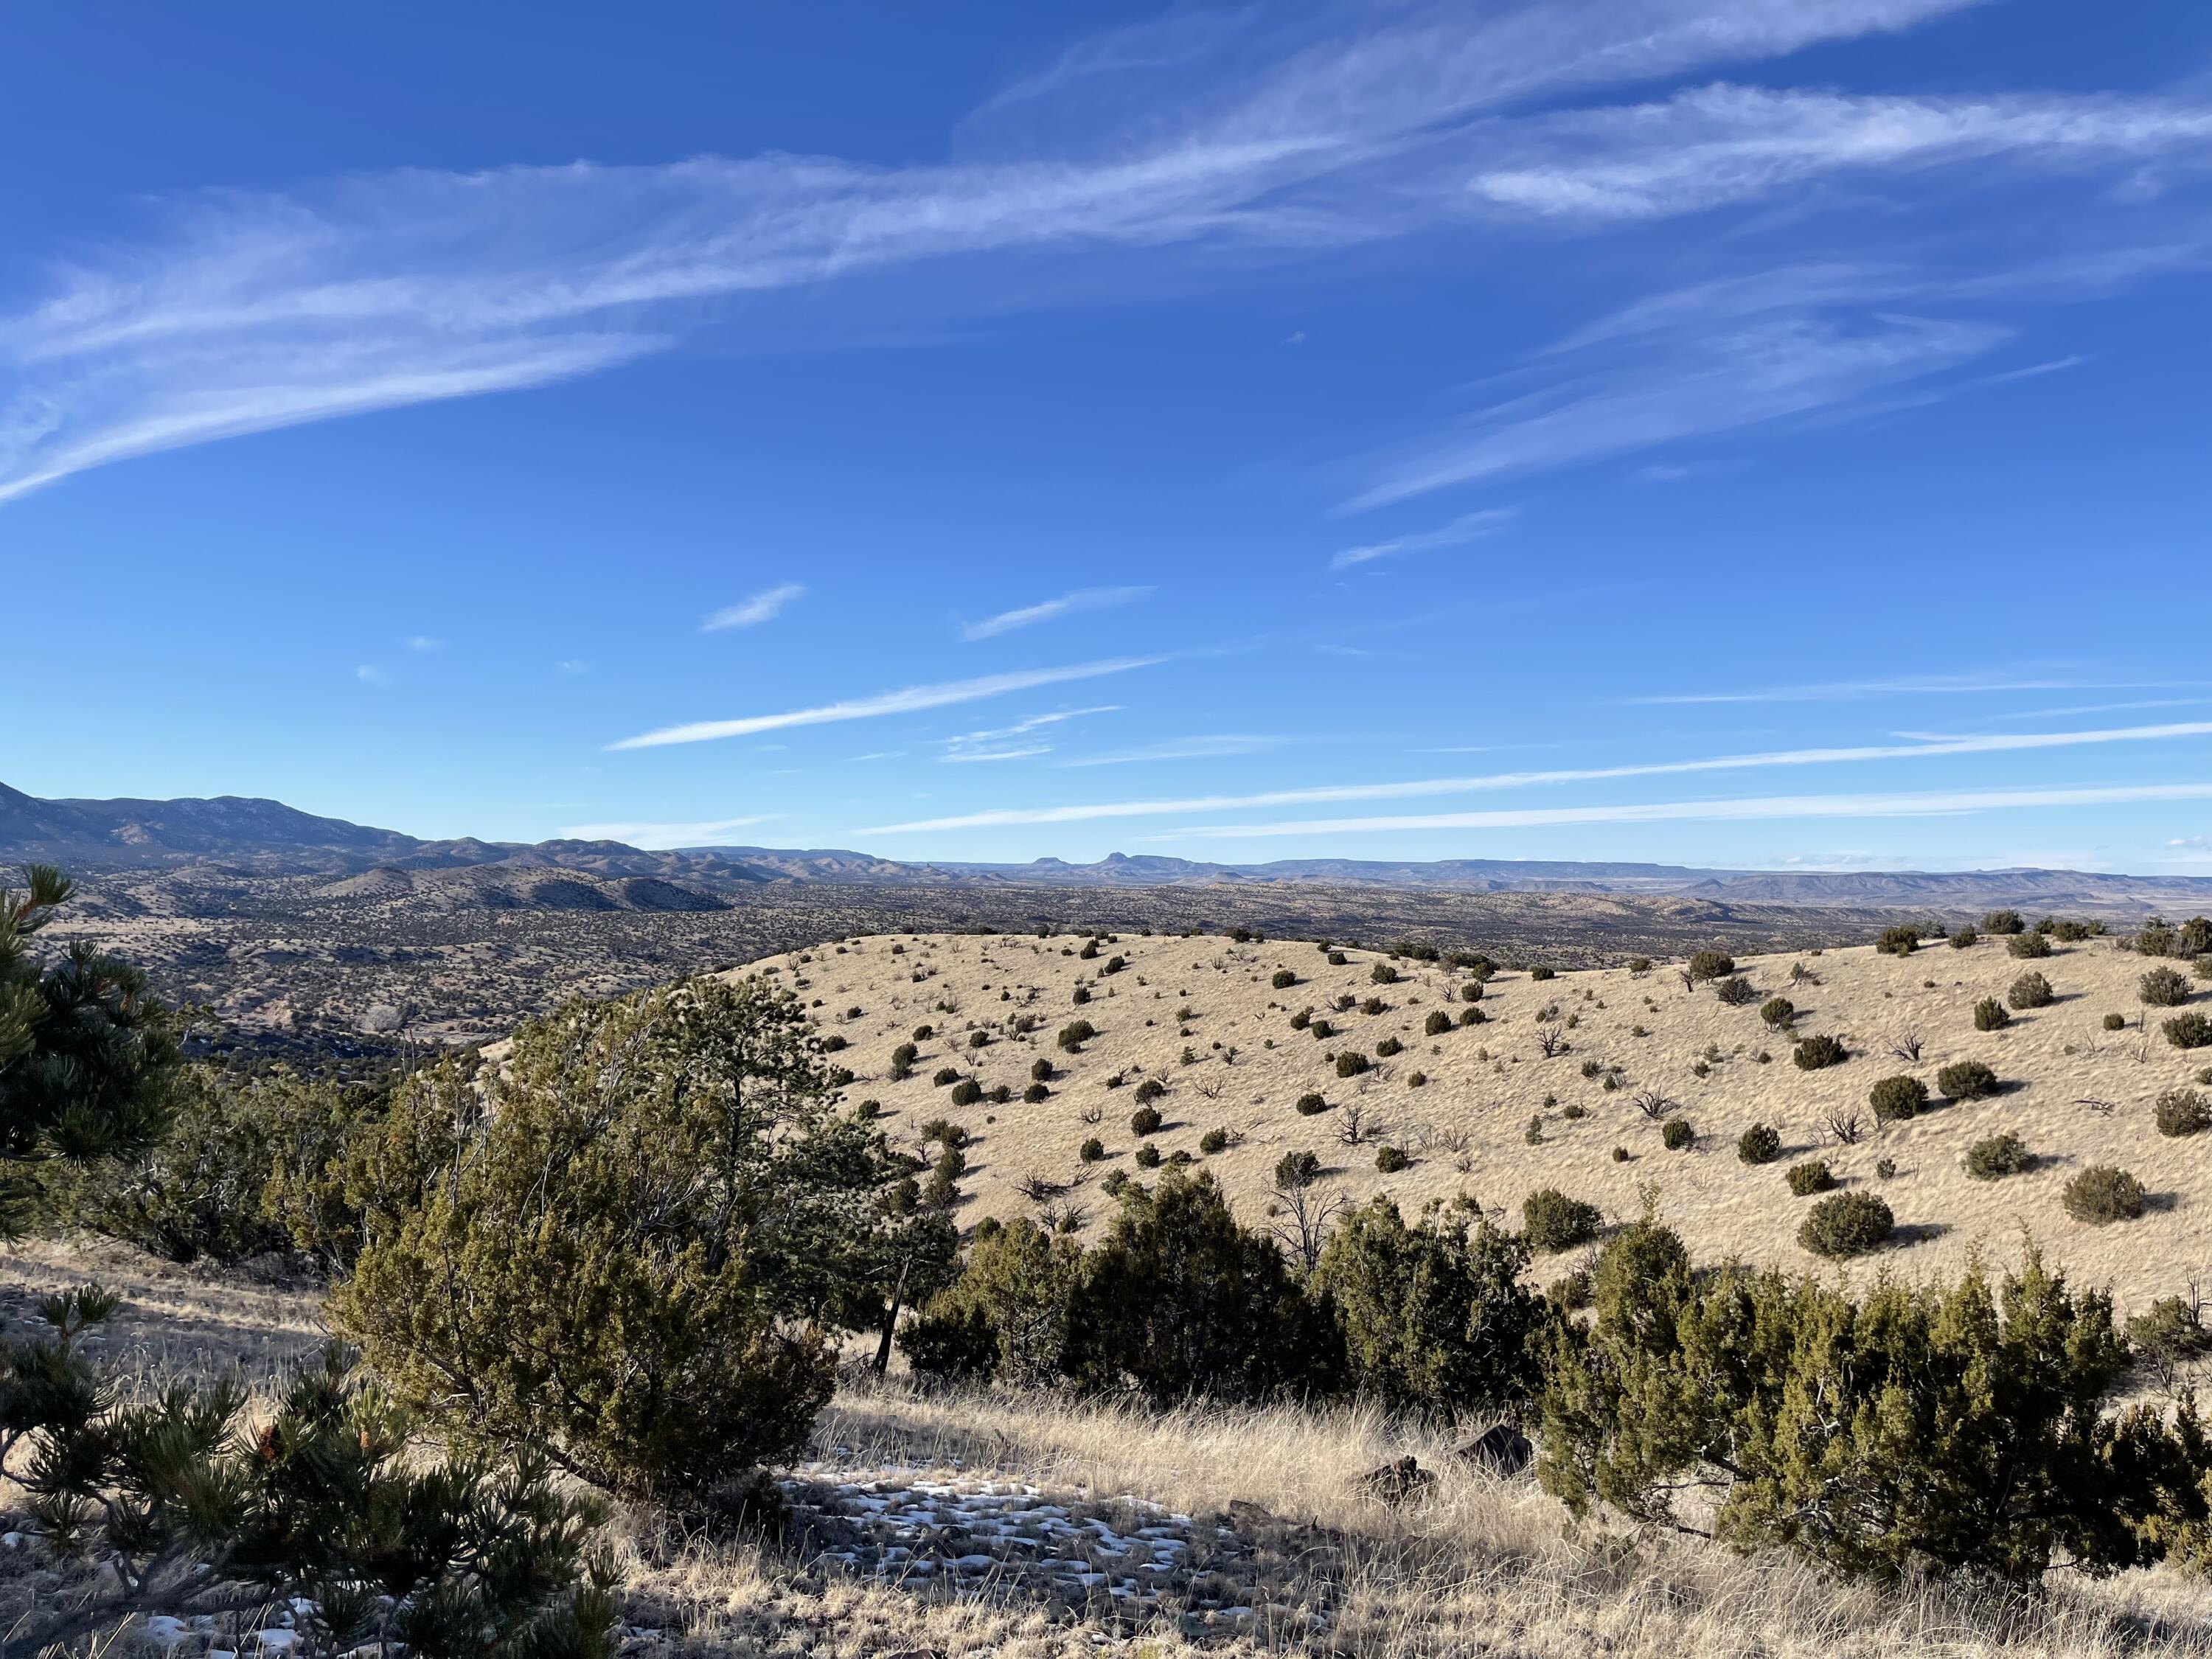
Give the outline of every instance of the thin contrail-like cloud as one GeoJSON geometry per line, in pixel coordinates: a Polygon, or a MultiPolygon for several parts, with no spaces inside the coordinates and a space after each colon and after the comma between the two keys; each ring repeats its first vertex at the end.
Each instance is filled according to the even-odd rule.
{"type": "Polygon", "coordinates": [[[1717,771],[2020,751],[2110,743],[2189,738],[2212,735],[2212,722],[2199,721],[2087,732],[1973,735],[1936,742],[1784,750],[1682,761],[1584,769],[1565,769],[1386,783],[1339,785],[1255,793],[995,810],[945,817],[876,826],[855,833],[872,835],[915,833],[1016,824],[1058,823],[1343,801],[1402,799],[1486,790],[1717,771]]]}

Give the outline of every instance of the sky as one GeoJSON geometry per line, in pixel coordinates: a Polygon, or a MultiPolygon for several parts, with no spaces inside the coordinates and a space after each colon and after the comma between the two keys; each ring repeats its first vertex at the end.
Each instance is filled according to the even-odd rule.
{"type": "Polygon", "coordinates": [[[0,106],[0,574],[13,600],[0,781],[42,796],[252,794],[418,835],[860,848],[906,860],[1543,857],[1817,868],[2052,866],[2212,875],[2212,14],[2197,1],[1996,0],[1494,0],[1246,5],[360,3],[159,7],[82,0],[14,15],[0,106]]]}

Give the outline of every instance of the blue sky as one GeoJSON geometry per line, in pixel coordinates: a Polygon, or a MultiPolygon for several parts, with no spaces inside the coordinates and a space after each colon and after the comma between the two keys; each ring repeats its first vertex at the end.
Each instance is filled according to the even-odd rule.
{"type": "Polygon", "coordinates": [[[856,846],[902,858],[1546,856],[1779,866],[2051,864],[2212,873],[2211,379],[2212,16],[2193,0],[2101,8],[2030,0],[1616,0],[1244,7],[362,5],[155,8],[85,0],[15,16],[0,101],[0,562],[17,603],[0,779],[43,795],[252,793],[419,834],[856,846]]]}

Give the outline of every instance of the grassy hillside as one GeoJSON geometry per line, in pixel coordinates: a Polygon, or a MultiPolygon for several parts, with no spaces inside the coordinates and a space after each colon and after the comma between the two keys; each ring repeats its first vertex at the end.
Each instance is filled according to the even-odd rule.
{"type": "MultiPolygon", "coordinates": [[[[1081,938],[911,934],[865,938],[752,964],[803,996],[854,1074],[852,1097],[878,1100],[894,1139],[915,1146],[932,1120],[951,1119],[970,1133],[963,1223],[1052,1208],[1091,1229],[1111,1206],[1101,1188],[1113,1170],[1148,1180],[1139,1148],[1187,1154],[1214,1170],[1247,1218],[1259,1219],[1285,1152],[1316,1152],[1328,1184],[1354,1200],[1386,1191],[1407,1208],[1465,1192],[1517,1224],[1524,1194],[1547,1186],[1598,1205],[1610,1222],[1636,1214],[1644,1190],[1703,1255],[1811,1265],[1795,1237],[1808,1204],[1784,1180],[1792,1164],[1824,1158],[1842,1188],[1876,1191],[1896,1213],[1898,1237],[1852,1271],[1954,1274],[1972,1250],[2004,1258],[2031,1233],[2079,1279],[2112,1284],[2127,1303],[2181,1291],[2202,1269],[2212,1194],[2205,1140],[2161,1136],[2153,1103],[2212,1066],[2212,1050],[2173,1048],[2160,1027],[2182,1009],[2142,1005],[2138,981],[2160,963],[2102,937],[2054,945],[2047,960],[2018,960],[2001,938],[1891,957],[1869,946],[1741,959],[1736,969],[1757,995],[1735,1006],[1672,963],[1535,975],[1500,971],[1476,1004],[1462,1000],[1467,973],[1353,949],[1334,965],[1314,942],[1121,935],[1085,958],[1081,938]],[[2142,1218],[2099,1226],[2070,1217],[2061,1195],[2081,1169],[2108,1164],[2134,1172],[2148,1192],[2142,1218]],[[2056,1000],[2010,1013],[2005,1030],[1978,1030],[1973,1010],[2032,970],[2047,977],[2056,1000]],[[1971,1146],[2008,1131],[2025,1143],[2033,1167],[1997,1180],[1976,1179],[1962,1165],[1971,1146]],[[1875,1082],[1899,1074],[1921,1079],[1931,1100],[1911,1121],[1879,1121],[1869,1101],[1875,1082]],[[1990,1098],[1947,1101],[1937,1073],[1961,1059],[1985,1062],[2000,1083],[1990,1098]],[[1739,1160],[1738,1137],[1757,1122],[1778,1131],[1780,1157],[1757,1166],[1739,1160]],[[1797,1039],[1837,1036],[1849,1058],[1816,1071],[1793,1063],[1797,1039]],[[1132,1131],[1141,1086],[1157,1079],[1164,1127],[1148,1137],[1132,1131]],[[956,1106],[945,1070],[1009,1096],[956,1106]],[[1685,1118],[1695,1138],[1680,1151],[1662,1145],[1662,1119],[1685,1118]],[[1760,1006],[1778,994],[1796,1005],[1789,1026],[1769,1025],[1760,1006]],[[1071,1053],[1055,1037],[1079,1018],[1097,1032],[1071,1053]],[[1042,1101],[1024,1099],[1038,1060],[1054,1066],[1042,1101]],[[913,1042],[912,1076],[895,1078],[894,1049],[913,1042]],[[1292,1017],[1310,1009],[1334,1032],[1294,1029],[1292,1017]],[[1383,1146],[1403,1152],[1406,1168],[1378,1170],[1383,1146]],[[1086,1165],[1078,1149],[1095,1136],[1106,1157],[1086,1165]],[[1226,1150],[1200,1150],[1211,1130],[1228,1131],[1226,1150]],[[1364,1056],[1366,1071],[1340,1076],[1345,1054],[1364,1056]],[[1310,1093],[1328,1103],[1310,1116],[1296,1107],[1310,1093]]],[[[2189,1009],[2212,1006],[2212,984],[2191,979],[2189,1009]]],[[[1575,1265],[1572,1253],[1539,1265],[1547,1275],[1575,1265]]]]}

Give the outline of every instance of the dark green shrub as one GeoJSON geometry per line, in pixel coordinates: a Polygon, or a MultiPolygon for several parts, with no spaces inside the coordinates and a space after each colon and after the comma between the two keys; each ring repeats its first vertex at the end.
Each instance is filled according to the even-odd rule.
{"type": "Polygon", "coordinates": [[[1299,1011],[1292,1015],[1289,1022],[1291,1028],[1295,1030],[1302,1030],[1307,1029],[1312,1022],[1313,1015],[1310,1007],[1299,1011]]]}
{"type": "Polygon", "coordinates": [[[1887,1242],[1894,1231],[1894,1216],[1887,1205],[1877,1196],[1863,1193],[1841,1193],[1822,1199],[1809,1210],[1797,1234],[1800,1245],[1825,1258],[1841,1259],[1863,1255],[1887,1242]]]}
{"type": "Polygon", "coordinates": [[[1024,1088],[1022,1097],[1025,1103],[1035,1104],[1041,1103],[1048,1099],[1052,1092],[1048,1085],[1039,1082],[1033,1082],[1024,1088]]]}
{"type": "Polygon", "coordinates": [[[2031,970],[2018,976],[2008,988],[2006,1000],[2008,1006],[2014,1010],[2023,1011],[2042,1008],[2051,1005],[2056,1000],[2056,994],[2048,979],[2039,972],[2031,970]]]}
{"type": "Polygon", "coordinates": [[[1317,1040],[1327,1040],[1336,1033],[1332,1022],[1325,1018],[1316,1018],[1311,1020],[1309,1028],[1311,1035],[1317,1040]]]}
{"type": "Polygon", "coordinates": [[[1877,1081],[1869,1091],[1869,1103],[1877,1118],[1885,1121],[1908,1121],[1917,1116],[1928,1105],[1929,1093],[1926,1085],[1917,1079],[1906,1075],[1895,1075],[1877,1081]]]}
{"type": "Polygon", "coordinates": [[[1772,1028],[1786,1028],[1793,1022],[1796,1015],[1795,1005],[1787,997],[1777,996],[1764,1003],[1759,1010],[1760,1017],[1765,1024],[1772,1028]]]}
{"type": "Polygon", "coordinates": [[[1370,981],[1378,985],[1387,985],[1395,983],[1399,978],[1397,969],[1387,962],[1377,961],[1370,966],[1370,981]]]}
{"type": "Polygon", "coordinates": [[[1480,1007],[1469,1007],[1462,1010],[1459,1017],[1459,1024],[1463,1027],[1470,1027],[1486,1023],[1487,1016],[1480,1007]]]}
{"type": "Polygon", "coordinates": [[[2102,1020],[2102,1029],[2109,1032],[2116,1032],[2124,1030],[2127,1025],[2126,1015],[2116,1012],[2106,1013],[2102,1020]]]}
{"type": "Polygon", "coordinates": [[[1328,1109],[1328,1103],[1320,1093],[1309,1092],[1299,1097],[1296,1103],[1296,1109],[1300,1115],[1317,1115],[1328,1109]]]}
{"type": "Polygon", "coordinates": [[[1318,1155],[1308,1149],[1285,1153],[1278,1163],[1273,1172],[1276,1188],[1286,1193],[1295,1193],[1310,1188],[1320,1178],[1321,1166],[1318,1155]]]}
{"type": "Polygon", "coordinates": [[[1048,1082],[1054,1076],[1055,1068],[1048,1059],[1040,1058],[1032,1063],[1030,1072],[1030,1080],[1041,1083],[1048,1082]]]}
{"type": "Polygon", "coordinates": [[[1355,1051],[1348,1050],[1338,1054],[1334,1063],[1335,1074],[1340,1079],[1351,1079],[1370,1070],[1370,1063],[1366,1056],[1355,1051]]]}
{"type": "Polygon", "coordinates": [[[1668,1150],[1685,1150],[1692,1146],[1695,1138],[1692,1125],[1685,1119],[1678,1116],[1668,1119],[1662,1125],[1662,1143],[1668,1150]]]}
{"type": "Polygon", "coordinates": [[[1093,998],[1092,993],[1087,986],[1079,983],[1073,987],[1071,995],[1071,1002],[1074,1006],[1079,1006],[1087,1005],[1093,998]]]}
{"type": "Polygon", "coordinates": [[[1720,951],[1709,949],[1695,952],[1689,960],[1688,971],[1692,980],[1698,981],[1715,981],[1735,973],[1736,964],[1732,957],[1720,951]]]}
{"type": "Polygon", "coordinates": [[[1166,1091],[1165,1085],[1157,1078],[1146,1078],[1137,1085],[1134,1097],[1141,1107],[1163,1097],[1166,1091]]]}
{"type": "Polygon", "coordinates": [[[2197,1134],[2212,1127],[2212,1106],[2208,1104],[2203,1096],[2193,1089],[2174,1089],[2162,1092],[2154,1104],[2154,1121],[2159,1133],[2167,1137],[2179,1138],[2197,1134]]]}
{"type": "Polygon", "coordinates": [[[2029,1170],[2034,1164],[2034,1158],[2018,1135],[2008,1132],[1973,1142],[1964,1155],[1963,1166],[1970,1176],[1978,1180],[1992,1181],[2029,1170]]]}
{"type": "Polygon", "coordinates": [[[1162,1160],[1162,1154],[1157,1144],[1146,1141],[1137,1148],[1133,1157],[1138,1166],[1147,1169],[1155,1169],[1160,1166],[1162,1160]]]}
{"type": "Polygon", "coordinates": [[[1756,1165],[1770,1163],[1780,1155],[1781,1143],[1778,1133],[1770,1126],[1761,1123],[1747,1127],[1738,1139],[1737,1150],[1740,1160],[1744,1164],[1756,1165]]]}
{"type": "Polygon", "coordinates": [[[1850,1057],[1841,1041],[1833,1036],[1816,1035],[1801,1039],[1796,1046],[1792,1058],[1798,1069],[1808,1071],[1826,1068],[1843,1063],[1850,1057]]]}
{"type": "Polygon", "coordinates": [[[1085,1139],[1079,1150],[1079,1157],[1083,1163],[1089,1164],[1103,1160],[1107,1154],[1102,1139],[1095,1136],[1085,1139]]]}
{"type": "Polygon", "coordinates": [[[1729,1006],[1744,1006],[1759,1000],[1759,993],[1748,980],[1740,975],[1731,975],[1717,981],[1713,989],[1719,1000],[1729,1006]]]}
{"type": "Polygon", "coordinates": [[[1887,1180],[1893,1178],[1899,1170],[1894,1159],[1886,1157],[1877,1160],[1875,1166],[1875,1174],[1879,1179],[1887,1180]]]}
{"type": "Polygon", "coordinates": [[[1402,1051],[1402,1045],[1399,1039],[1394,1036],[1386,1037],[1376,1043],[1375,1052],[1378,1058],[1392,1058],[1402,1051]]]}
{"type": "Polygon", "coordinates": [[[1278,990],[1291,988],[1297,985],[1298,978],[1295,972],[1285,968],[1276,970],[1271,978],[1272,988],[1278,990]]]}
{"type": "Polygon", "coordinates": [[[1528,969],[1528,976],[1532,981],[1547,981],[1556,977],[1556,970],[1549,966],[1538,965],[1528,969]]]}
{"type": "Polygon", "coordinates": [[[2139,982],[2140,1000],[2149,1006],[2178,1007],[2188,1001],[2191,989],[2185,976],[2172,968],[2162,966],[2148,971],[2142,975],[2139,982]]]}
{"type": "Polygon", "coordinates": [[[1880,953],[1899,957],[1908,956],[1915,952],[1919,944],[1920,931],[1917,927],[1907,925],[1895,925],[1884,928],[1877,942],[1877,949],[1880,953]]]}
{"type": "Polygon", "coordinates": [[[932,1289],[957,1243],[941,1212],[894,1223],[882,1198],[898,1174],[877,1131],[836,1110],[798,1000],[750,978],[732,985],[709,977],[608,1003],[578,1001],[518,1030],[506,1062],[471,1077],[450,1062],[418,1073],[396,1093],[383,1141],[382,1190],[356,1271],[331,1295],[333,1319],[400,1399],[460,1413],[457,1425],[476,1441],[551,1449],[563,1470],[626,1496],[690,1500],[799,1451],[834,1383],[835,1354],[826,1335],[883,1318],[890,1255],[916,1252],[909,1293],[932,1289]]]}
{"type": "Polygon", "coordinates": [[[2026,922],[2017,910],[2007,908],[1990,912],[1981,920],[1980,931],[1995,936],[2017,936],[2024,931],[2026,922]]]}
{"type": "Polygon", "coordinates": [[[1978,934],[1975,927],[1971,925],[1963,925],[1949,935],[1948,942],[1952,948],[1960,950],[1971,948],[1978,942],[1978,934]]]}
{"type": "Polygon", "coordinates": [[[1061,1381],[1070,1362],[1069,1307],[1083,1268],[1082,1253],[1071,1241],[1054,1239],[1025,1217],[994,1231],[979,1226],[966,1265],[953,1285],[927,1301],[899,1335],[899,1344],[919,1375],[942,1379],[997,1378],[1018,1386],[1038,1387],[1061,1381]]]}
{"type": "Polygon", "coordinates": [[[1332,950],[1327,952],[1326,959],[1328,964],[1334,966],[1347,965],[1349,959],[1347,955],[1340,950],[1332,950]]]}
{"type": "Polygon", "coordinates": [[[1966,1060],[1952,1063],[1940,1069],[1936,1077],[1937,1086],[1948,1098],[1956,1101],[1977,1100],[1992,1096],[1998,1091],[1998,1080],[1991,1068],[1978,1060],[1966,1060]]]}
{"type": "Polygon", "coordinates": [[[1388,1174],[1401,1171],[1409,1166],[1410,1159],[1404,1151],[1394,1146],[1385,1145],[1378,1147],[1376,1157],[1376,1167],[1379,1172],[1388,1174]]]}
{"type": "Polygon", "coordinates": [[[1569,1197],[1554,1188],[1543,1188],[1528,1194],[1522,1203],[1523,1234],[1530,1249],[1540,1254],[1554,1254],[1595,1239],[1602,1219],[1596,1206],[1569,1197]]]}
{"type": "Polygon", "coordinates": [[[1057,1036],[1057,1046],[1064,1051],[1073,1053],[1079,1052],[1084,1044],[1097,1036],[1096,1027],[1087,1019],[1078,1019],[1063,1026],[1057,1036]]]}
{"type": "Polygon", "coordinates": [[[1209,1156],[1218,1154],[1226,1150],[1230,1143],[1229,1133],[1226,1129],[1218,1127],[1206,1131],[1201,1137],[1199,1144],[1200,1152],[1209,1156]]]}
{"type": "Polygon", "coordinates": [[[2191,1012],[2164,1020],[2161,1028],[2170,1044],[2178,1048],[2194,1049],[2212,1046],[2212,1018],[2199,1012],[2191,1012]]]}
{"type": "Polygon", "coordinates": [[[1809,1160],[1792,1166],[1786,1171],[1785,1179],[1791,1194],[1802,1197],[1832,1189],[1837,1183],[1826,1160],[1809,1160]]]}
{"type": "Polygon", "coordinates": [[[2095,1225],[2141,1217],[2145,1206],[2145,1191],[2136,1176],[2115,1167],[2099,1165],[2084,1169],[2068,1183],[2063,1196],[2063,1207],[2073,1218],[2095,1225]]]}
{"type": "Polygon", "coordinates": [[[981,1049],[988,1046],[990,1041],[989,1033],[981,1030],[977,1030],[969,1034],[967,1045],[971,1050],[981,1049]]]}
{"type": "Polygon", "coordinates": [[[1479,979],[1470,979],[1460,987],[1458,994],[1463,1001],[1472,1004],[1482,1000],[1486,994],[1484,981],[1479,979]]]}
{"type": "Polygon", "coordinates": [[[2013,935],[2008,941],[2008,952],[2015,958],[2030,959],[2044,959],[2051,956],[2052,949],[2048,936],[2040,932],[2030,931],[2013,935]]]}
{"type": "Polygon", "coordinates": [[[1132,1115],[1129,1124],[1132,1133],[1139,1137],[1149,1136],[1159,1131],[1163,1123],[1163,1115],[1156,1107],[1147,1105],[1138,1108],[1132,1115]]]}
{"type": "Polygon", "coordinates": [[[964,1079],[952,1085],[949,1097],[950,1103],[956,1107],[972,1105],[982,1098],[983,1090],[980,1083],[971,1079],[964,1079]]]}
{"type": "Polygon", "coordinates": [[[1429,1079],[1426,1073],[1416,1069],[1407,1076],[1407,1082],[1408,1087],[1416,1088],[1425,1086],[1429,1079]]]}
{"type": "Polygon", "coordinates": [[[1453,1028],[1452,1017],[1443,1010],[1434,1010],[1426,1016],[1424,1024],[1424,1035],[1432,1037],[1449,1033],[1453,1028]]]}
{"type": "Polygon", "coordinates": [[[1973,1011],[1973,1022],[1977,1030],[1985,1032],[2004,1030],[2012,1023],[2011,1015],[2002,1002],[1994,998],[1984,998],[1977,1003],[1973,1011]]]}
{"type": "Polygon", "coordinates": [[[1524,1405],[1540,1379],[1539,1338],[1545,1326],[1542,1304],[1522,1284],[1531,1252],[1526,1243],[1487,1223],[1433,1212],[1408,1226],[1387,1198],[1352,1211],[1331,1233],[1314,1273],[1313,1287],[1334,1313],[1346,1352],[1349,1382],[1391,1410],[1511,1415],[1524,1405]]]}

